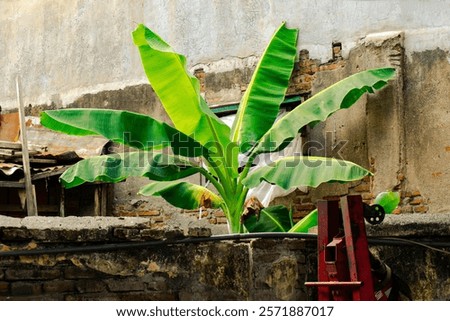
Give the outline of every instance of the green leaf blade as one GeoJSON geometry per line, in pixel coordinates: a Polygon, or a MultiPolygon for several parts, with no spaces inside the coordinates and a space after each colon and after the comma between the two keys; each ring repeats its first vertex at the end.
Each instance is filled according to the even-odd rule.
{"type": "Polygon", "coordinates": [[[309,156],[293,156],[282,158],[271,164],[252,171],[243,182],[249,189],[258,186],[260,182],[265,181],[271,184],[275,184],[285,189],[303,186],[316,187],[325,182],[347,182],[361,179],[368,175],[372,175],[369,171],[360,166],[348,161],[338,160],[333,158],[329,158],[309,156]]]}
{"type": "Polygon", "coordinates": [[[293,69],[296,53],[296,49],[298,30],[286,28],[284,22],[275,33],[260,60],[253,75],[249,85],[241,101],[232,129],[232,141],[239,144],[242,152],[246,152],[252,146],[267,132],[274,122],[279,112],[279,107],[285,96],[289,83],[289,79],[293,69]]]}
{"type": "Polygon", "coordinates": [[[206,149],[190,137],[168,125],[145,115],[121,110],[97,109],[66,109],[62,110],[52,110],[41,112],[41,124],[46,127],[56,131],[72,135],[101,135],[110,140],[143,150],[158,150],[170,146],[175,154],[187,157],[196,157],[204,155],[207,153],[206,149]]]}
{"type": "Polygon", "coordinates": [[[371,93],[384,87],[390,79],[395,77],[395,68],[381,68],[364,71],[353,75],[342,80],[311,97],[296,108],[277,121],[267,132],[261,139],[254,151],[257,154],[277,151],[285,147],[289,141],[296,137],[300,129],[311,123],[323,121],[339,109],[345,109],[351,107],[364,93],[371,93]]]}
{"type": "Polygon", "coordinates": [[[319,210],[315,209],[308,214],[294,225],[289,231],[289,232],[296,233],[308,233],[310,229],[311,228],[318,225],[318,211],[319,210]]]}
{"type": "Polygon", "coordinates": [[[289,209],[282,205],[273,206],[267,207],[261,210],[259,214],[259,219],[254,215],[250,216],[244,220],[244,225],[250,233],[263,232],[286,232],[290,229],[292,225],[290,216],[289,209]]]}
{"type": "Polygon", "coordinates": [[[212,192],[205,187],[185,182],[176,181],[174,182],[157,182],[151,183],[143,187],[138,193],[145,196],[161,196],[168,202],[173,205],[180,208],[191,210],[197,209],[201,207],[212,208],[218,208],[222,206],[223,202],[222,198],[212,192]]]}
{"type": "Polygon", "coordinates": [[[216,142],[226,147],[229,142],[229,127],[220,120],[209,108],[204,100],[200,95],[200,88],[198,79],[187,70],[186,59],[183,55],[178,54],[156,34],[141,23],[132,34],[135,45],[138,47],[145,72],[150,83],[155,92],[161,101],[166,111],[176,128],[182,132],[198,141],[203,145],[212,142],[216,142]]]}
{"type": "Polygon", "coordinates": [[[187,162],[175,157],[169,155],[144,152],[127,153],[98,156],[87,159],[81,161],[72,166],[61,175],[60,179],[65,188],[71,188],[75,187],[87,182],[91,183],[95,182],[116,183],[124,180],[130,177],[146,177],[153,180],[164,181],[169,181],[184,178],[199,172],[200,168],[193,166],[187,162]]]}

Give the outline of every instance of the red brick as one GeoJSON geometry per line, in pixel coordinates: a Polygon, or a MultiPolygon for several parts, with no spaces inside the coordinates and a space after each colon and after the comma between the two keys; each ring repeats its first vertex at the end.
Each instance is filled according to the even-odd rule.
{"type": "Polygon", "coordinates": [[[361,196],[363,200],[372,200],[374,197],[375,196],[371,193],[362,193],[362,195],[361,196]]]}
{"type": "Polygon", "coordinates": [[[102,292],[106,290],[106,286],[103,281],[99,280],[80,280],[76,282],[75,286],[76,290],[80,293],[97,293],[102,292]]]}
{"type": "Polygon", "coordinates": [[[408,203],[411,205],[419,205],[423,204],[423,198],[421,197],[416,197],[411,201],[408,203]]]}
{"type": "Polygon", "coordinates": [[[46,282],[43,284],[43,288],[44,292],[52,293],[56,293],[73,292],[75,288],[75,284],[74,281],[70,280],[52,280],[54,281],[46,282]]]}
{"type": "Polygon", "coordinates": [[[295,208],[297,211],[311,211],[315,209],[317,207],[313,204],[300,204],[302,205],[296,205],[295,208]]]}
{"type": "Polygon", "coordinates": [[[9,283],[7,282],[0,282],[0,294],[5,294],[9,293],[9,283]]]}
{"type": "Polygon", "coordinates": [[[218,218],[217,219],[217,224],[226,224],[227,222],[226,218],[222,218],[220,217],[218,218]]]}
{"type": "Polygon", "coordinates": [[[138,291],[143,291],[145,287],[144,282],[138,279],[124,279],[118,280],[108,279],[110,280],[105,280],[105,282],[108,288],[111,292],[119,292],[138,291]]]}
{"type": "Polygon", "coordinates": [[[71,267],[66,267],[64,273],[66,279],[93,279],[97,278],[99,274],[97,272],[89,270],[85,270],[74,266],[69,266],[71,267]]]}
{"type": "Polygon", "coordinates": [[[34,282],[14,282],[12,283],[11,284],[11,295],[14,296],[30,296],[41,295],[42,293],[42,287],[40,282],[32,283],[34,282]]]}
{"type": "Polygon", "coordinates": [[[357,186],[353,188],[354,192],[359,193],[366,192],[370,192],[370,185],[367,183],[362,183],[357,186]]]}
{"type": "Polygon", "coordinates": [[[401,209],[401,213],[413,213],[413,207],[410,205],[405,205],[407,206],[402,206],[401,209]]]}
{"type": "Polygon", "coordinates": [[[426,213],[428,210],[428,206],[424,206],[422,205],[420,206],[415,206],[414,208],[414,212],[417,213],[426,213]]]}
{"type": "Polygon", "coordinates": [[[46,269],[39,270],[37,267],[36,269],[7,269],[5,272],[5,278],[8,280],[46,280],[59,278],[60,274],[60,271],[56,269],[52,270],[46,269]]]}
{"type": "Polygon", "coordinates": [[[214,216],[217,217],[225,217],[225,215],[223,211],[216,211],[215,213],[214,211],[214,216]]]}
{"type": "Polygon", "coordinates": [[[312,203],[312,201],[310,197],[307,197],[301,200],[302,204],[307,203],[312,203]]]}

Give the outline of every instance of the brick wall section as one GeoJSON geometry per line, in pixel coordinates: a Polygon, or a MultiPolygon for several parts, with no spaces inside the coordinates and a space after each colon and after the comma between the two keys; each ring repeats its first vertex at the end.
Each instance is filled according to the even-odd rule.
{"type": "MultiPolygon", "coordinates": [[[[0,257],[0,300],[307,300],[308,295],[303,283],[314,269],[307,266],[310,260],[314,260],[315,241],[285,239],[275,240],[253,239],[245,241],[210,242],[91,252],[47,254],[31,256],[0,257]]],[[[135,226],[119,226],[74,230],[69,227],[65,230],[31,229],[20,227],[0,227],[0,246],[4,252],[25,249],[80,248],[93,245],[130,242],[137,244],[143,241],[179,240],[188,237],[204,237],[211,234],[207,228],[191,228],[185,235],[179,230],[162,230],[140,224],[135,226]]]]}
{"type": "MultiPolygon", "coordinates": [[[[151,246],[136,248],[83,251],[88,246],[128,244],[141,245],[143,241],[159,242],[164,241],[179,242],[188,238],[195,241],[200,237],[208,239],[211,233],[207,228],[192,228],[187,231],[158,229],[142,221],[130,223],[131,218],[98,218],[94,222],[88,218],[74,217],[45,219],[36,217],[19,220],[0,216],[0,253],[18,250],[65,248],[60,253],[4,257],[0,256],[0,300],[220,300],[310,300],[315,298],[314,292],[305,288],[304,281],[316,281],[316,242],[312,240],[286,238],[282,239],[254,239],[235,241],[221,241],[151,246]],[[79,228],[81,221],[92,227],[79,228]],[[66,253],[74,248],[80,251],[66,253]],[[56,221],[57,229],[51,224],[56,221]]],[[[448,254],[421,247],[391,245],[371,247],[371,251],[387,263],[398,276],[410,285],[416,300],[450,300],[448,254]]],[[[368,227],[368,235],[397,236],[421,242],[434,240],[449,244],[449,215],[441,214],[433,215],[404,214],[387,216],[383,224],[368,227]]]]}

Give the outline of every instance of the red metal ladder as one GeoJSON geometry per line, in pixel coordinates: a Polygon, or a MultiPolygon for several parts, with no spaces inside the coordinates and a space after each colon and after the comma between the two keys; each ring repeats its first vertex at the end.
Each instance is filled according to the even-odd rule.
{"type": "Polygon", "coordinates": [[[353,195],[340,198],[340,209],[338,201],[319,201],[318,206],[318,282],[306,282],[305,286],[318,287],[318,299],[322,301],[355,300],[369,301],[375,299],[369,252],[364,220],[364,208],[361,196],[357,195],[353,195]]]}

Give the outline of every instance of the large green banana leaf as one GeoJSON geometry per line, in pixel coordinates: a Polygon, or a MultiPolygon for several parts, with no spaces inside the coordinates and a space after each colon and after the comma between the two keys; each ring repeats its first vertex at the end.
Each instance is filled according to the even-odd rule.
{"type": "Polygon", "coordinates": [[[174,182],[154,182],[142,187],[139,193],[145,196],[161,196],[169,203],[177,207],[185,209],[197,209],[203,206],[207,208],[219,208],[223,203],[223,199],[206,188],[198,185],[180,181],[176,181],[174,182]]]}
{"type": "Polygon", "coordinates": [[[256,215],[252,215],[246,218],[243,223],[248,232],[287,232],[292,226],[292,221],[289,209],[282,205],[273,206],[267,207],[261,210],[258,218],[256,215]]]}
{"type": "Polygon", "coordinates": [[[383,68],[364,71],[353,75],[340,81],[324,90],[316,94],[304,102],[296,108],[278,120],[267,132],[261,139],[253,153],[261,153],[272,152],[284,148],[298,133],[301,128],[311,123],[324,120],[337,110],[351,107],[365,92],[371,93],[382,88],[387,84],[387,81],[395,76],[395,68],[383,68]]]}
{"type": "Polygon", "coordinates": [[[318,225],[318,211],[319,210],[315,209],[295,224],[288,232],[297,233],[308,233],[310,228],[311,228],[318,225]]]}
{"type": "Polygon", "coordinates": [[[187,135],[192,137],[206,147],[219,143],[224,150],[230,143],[229,135],[230,131],[229,127],[220,120],[210,109],[200,94],[199,80],[187,71],[186,57],[177,53],[165,42],[156,34],[142,24],[140,24],[133,33],[133,39],[140,52],[143,67],[152,87],[157,95],[160,99],[166,111],[176,128],[187,135]]]}
{"type": "Polygon", "coordinates": [[[63,185],[67,188],[71,188],[82,184],[86,182],[94,182],[99,181],[111,183],[115,183],[123,180],[129,177],[146,177],[153,180],[164,181],[176,180],[198,173],[201,169],[186,161],[170,155],[139,151],[127,153],[106,155],[94,157],[80,161],[66,170],[60,178],[63,185]]]}
{"type": "Polygon", "coordinates": [[[148,116],[131,112],[118,110],[100,109],[67,109],[63,110],[52,110],[41,112],[41,124],[53,130],[72,135],[101,135],[113,141],[143,150],[160,149],[170,146],[175,154],[190,157],[198,157],[206,154],[207,150],[190,137],[165,123],[156,120],[148,116]]]}
{"type": "Polygon", "coordinates": [[[289,83],[289,79],[293,69],[296,52],[296,46],[298,33],[298,29],[287,29],[284,22],[275,33],[265,51],[258,64],[247,89],[243,96],[232,127],[232,141],[238,143],[242,152],[248,151],[267,131],[273,124],[279,112],[279,107],[285,96],[289,83]]]}
{"type": "Polygon", "coordinates": [[[282,158],[269,165],[257,169],[249,173],[246,179],[243,180],[243,184],[250,188],[256,187],[262,181],[267,181],[268,183],[275,184],[286,190],[290,188],[304,186],[316,187],[325,182],[346,182],[361,179],[372,173],[362,167],[351,162],[332,158],[309,156],[292,156],[282,158]]]}

